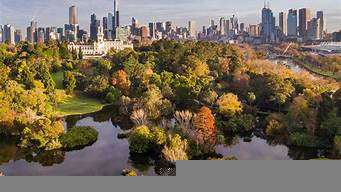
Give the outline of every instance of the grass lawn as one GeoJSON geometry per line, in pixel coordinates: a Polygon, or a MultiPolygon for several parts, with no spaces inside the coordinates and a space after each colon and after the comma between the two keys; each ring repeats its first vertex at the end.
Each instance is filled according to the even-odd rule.
{"type": "Polygon", "coordinates": [[[62,116],[74,115],[78,115],[90,113],[95,112],[100,110],[105,106],[99,100],[92,98],[89,97],[85,95],[80,92],[76,92],[74,96],[66,100],[63,104],[59,104],[56,109],[58,114],[62,116]]]}
{"type": "Polygon", "coordinates": [[[57,90],[58,89],[63,89],[64,73],[64,71],[59,71],[59,72],[51,74],[52,76],[53,81],[55,82],[57,90]]]}

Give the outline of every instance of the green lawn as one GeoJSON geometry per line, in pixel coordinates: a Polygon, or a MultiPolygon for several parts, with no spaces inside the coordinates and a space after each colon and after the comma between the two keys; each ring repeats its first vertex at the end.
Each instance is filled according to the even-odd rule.
{"type": "Polygon", "coordinates": [[[63,89],[64,73],[64,71],[59,71],[59,72],[51,74],[52,76],[53,81],[55,82],[57,90],[58,89],[63,89]]]}
{"type": "Polygon", "coordinates": [[[73,97],[66,100],[63,104],[59,104],[56,109],[58,114],[59,115],[63,116],[74,115],[78,115],[90,113],[98,111],[102,109],[104,105],[99,100],[92,98],[89,97],[85,95],[80,92],[76,92],[74,96],[73,97]]]}

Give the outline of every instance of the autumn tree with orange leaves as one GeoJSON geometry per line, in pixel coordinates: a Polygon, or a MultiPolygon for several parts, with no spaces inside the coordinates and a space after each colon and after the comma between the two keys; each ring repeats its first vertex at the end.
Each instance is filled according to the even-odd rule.
{"type": "Polygon", "coordinates": [[[130,87],[131,83],[127,74],[124,70],[120,70],[118,71],[112,75],[111,82],[112,85],[120,89],[124,94],[128,94],[130,87]]]}
{"type": "Polygon", "coordinates": [[[198,142],[198,143],[203,145],[204,149],[210,151],[214,147],[216,143],[216,139],[217,129],[215,125],[215,119],[213,115],[212,116],[212,111],[207,107],[203,106],[198,112],[195,118],[194,123],[194,127],[196,131],[196,138],[198,142]]]}

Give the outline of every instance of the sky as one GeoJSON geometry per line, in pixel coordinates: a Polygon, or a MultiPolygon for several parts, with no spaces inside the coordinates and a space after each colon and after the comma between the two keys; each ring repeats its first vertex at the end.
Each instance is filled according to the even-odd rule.
{"type": "MultiPolygon", "coordinates": [[[[217,23],[220,17],[228,18],[234,14],[239,18],[241,23],[252,24],[260,23],[261,19],[261,10],[264,6],[264,0],[119,0],[120,18],[123,25],[130,24],[132,16],[137,18],[141,24],[146,24],[150,21],[162,21],[171,20],[177,25],[186,27],[189,20],[193,20],[197,22],[198,28],[203,25],[209,25],[211,19],[215,19],[217,23]]],[[[95,13],[100,19],[113,9],[113,0],[0,0],[0,24],[10,24],[22,30],[26,29],[32,19],[38,20],[38,26],[54,26],[61,27],[68,22],[68,8],[74,4],[78,7],[80,27],[89,30],[90,14],[95,13]]],[[[278,24],[278,13],[281,11],[286,11],[291,8],[298,9],[304,7],[310,8],[314,16],[317,10],[323,10],[326,18],[326,27],[329,32],[341,30],[341,8],[340,4],[341,0],[270,0],[270,8],[273,10],[278,24]]]]}

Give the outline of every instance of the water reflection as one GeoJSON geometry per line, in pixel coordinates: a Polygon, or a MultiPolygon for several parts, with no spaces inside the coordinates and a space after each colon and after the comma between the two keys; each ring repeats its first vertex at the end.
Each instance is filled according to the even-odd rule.
{"type": "MultiPolygon", "coordinates": [[[[27,151],[21,150],[16,147],[16,138],[0,139],[0,170],[7,175],[65,175],[84,176],[101,175],[99,176],[120,175],[123,168],[135,169],[139,174],[146,175],[174,175],[175,171],[168,171],[168,167],[174,169],[174,166],[162,164],[157,157],[149,156],[135,156],[129,153],[129,147],[127,139],[117,139],[117,135],[125,131],[120,128],[121,124],[117,123],[115,116],[117,114],[115,108],[111,107],[107,107],[102,112],[86,115],[81,115],[71,116],[66,118],[64,124],[68,128],[75,126],[93,126],[99,133],[97,142],[81,150],[68,152],[60,151],[41,152],[35,153],[31,151],[27,151]]],[[[121,118],[120,122],[127,122],[126,119],[121,118]]],[[[125,125],[127,130],[129,125],[125,125]]]]}

